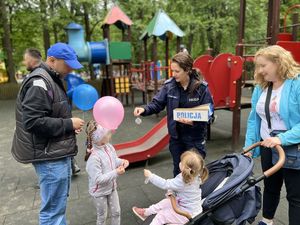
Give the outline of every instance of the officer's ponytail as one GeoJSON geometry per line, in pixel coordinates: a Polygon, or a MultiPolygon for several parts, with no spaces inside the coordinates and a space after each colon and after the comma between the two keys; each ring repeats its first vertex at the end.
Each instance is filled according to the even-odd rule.
{"type": "Polygon", "coordinates": [[[199,69],[195,68],[192,68],[190,72],[189,73],[190,78],[194,80],[193,81],[191,84],[189,92],[192,93],[194,92],[194,90],[198,89],[201,84],[203,81],[203,77],[199,69]]]}

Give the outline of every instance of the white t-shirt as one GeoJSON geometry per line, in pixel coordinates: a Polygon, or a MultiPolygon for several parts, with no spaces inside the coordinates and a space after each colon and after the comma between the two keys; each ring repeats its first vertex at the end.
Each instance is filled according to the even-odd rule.
{"type": "Polygon", "coordinates": [[[267,89],[264,90],[261,95],[257,103],[256,110],[261,119],[261,121],[260,134],[263,140],[269,137],[270,137],[270,132],[273,130],[286,130],[286,127],[283,120],[281,118],[279,113],[280,111],[279,107],[280,105],[281,92],[282,92],[283,85],[282,85],[277,89],[272,91],[269,108],[270,113],[271,127],[271,131],[268,127],[268,125],[265,112],[265,104],[267,92],[267,89]]]}

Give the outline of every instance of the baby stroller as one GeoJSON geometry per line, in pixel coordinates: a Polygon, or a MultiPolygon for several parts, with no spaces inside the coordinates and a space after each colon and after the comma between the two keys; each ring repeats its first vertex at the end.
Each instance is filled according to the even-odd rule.
{"type": "MultiPolygon", "coordinates": [[[[234,223],[237,225],[245,225],[246,222],[253,223],[261,207],[261,195],[260,188],[257,183],[277,172],[283,165],[285,161],[285,156],[284,151],[281,146],[276,146],[279,156],[278,162],[271,168],[258,177],[254,177],[252,172],[254,164],[252,159],[244,155],[246,153],[256,147],[260,146],[261,142],[259,142],[252,145],[241,154],[229,154],[218,160],[212,162],[206,165],[209,171],[209,178],[202,186],[203,212],[195,217],[193,218],[186,212],[179,209],[176,205],[176,200],[174,196],[169,196],[175,211],[180,214],[187,217],[190,221],[185,225],[229,225],[234,223]]],[[[154,217],[154,215],[147,218],[141,225],[149,225],[154,217]]]]}

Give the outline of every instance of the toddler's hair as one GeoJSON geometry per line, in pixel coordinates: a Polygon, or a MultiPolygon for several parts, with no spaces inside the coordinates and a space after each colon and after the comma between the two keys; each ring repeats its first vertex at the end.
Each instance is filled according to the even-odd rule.
{"type": "Polygon", "coordinates": [[[201,155],[193,149],[190,150],[185,152],[181,155],[181,161],[182,173],[183,179],[185,183],[189,183],[194,180],[195,176],[200,176],[200,177],[203,183],[208,177],[208,170],[205,166],[205,163],[201,155]]]}
{"type": "Polygon", "coordinates": [[[96,132],[97,126],[97,122],[93,120],[90,120],[87,124],[86,129],[86,131],[85,129],[87,136],[86,143],[87,151],[86,149],[86,154],[84,160],[87,161],[91,153],[87,150],[91,150],[92,148],[92,135],[95,130],[96,132]]]}

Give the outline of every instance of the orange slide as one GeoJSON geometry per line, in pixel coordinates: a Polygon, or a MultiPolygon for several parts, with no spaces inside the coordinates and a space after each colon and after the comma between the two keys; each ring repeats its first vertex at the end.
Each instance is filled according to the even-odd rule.
{"type": "Polygon", "coordinates": [[[167,127],[167,119],[165,116],[160,122],[155,125],[152,129],[139,139],[132,141],[118,144],[114,145],[118,156],[125,159],[129,160],[130,163],[145,160],[152,157],[165,148],[169,141],[169,137],[167,127]]]}

